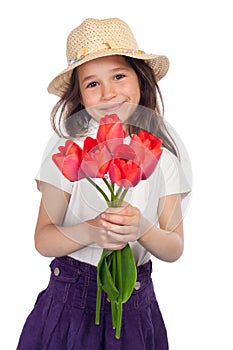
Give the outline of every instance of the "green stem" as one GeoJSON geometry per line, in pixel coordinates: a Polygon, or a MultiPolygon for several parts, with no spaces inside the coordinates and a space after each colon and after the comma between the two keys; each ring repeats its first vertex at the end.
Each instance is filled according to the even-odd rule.
{"type": "Polygon", "coordinates": [[[109,199],[105,193],[101,188],[101,187],[96,184],[91,178],[87,177],[86,178],[95,188],[96,186],[96,188],[102,195],[106,201],[108,203],[109,203],[109,199]]]}
{"type": "MultiPolygon", "coordinates": [[[[117,266],[117,262],[116,251],[112,252],[112,272],[111,270],[112,275],[113,283],[116,284],[116,278],[117,266]]],[[[116,302],[114,301],[115,302],[111,302],[112,316],[112,324],[114,330],[116,328],[117,316],[116,302]]]]}
{"type": "Polygon", "coordinates": [[[111,301],[111,307],[112,323],[112,328],[115,329],[116,329],[117,319],[117,312],[116,303],[115,301],[111,301]]]}
{"type": "Polygon", "coordinates": [[[120,294],[118,298],[117,309],[116,332],[116,338],[118,339],[120,338],[120,334],[122,315],[122,261],[121,250],[117,250],[116,252],[117,266],[117,289],[119,290],[120,294]]]}
{"type": "Polygon", "coordinates": [[[122,291],[122,261],[121,250],[118,250],[115,252],[116,256],[117,272],[117,277],[116,275],[117,282],[117,286],[119,291],[122,291]]]}
{"type": "Polygon", "coordinates": [[[114,188],[112,188],[112,187],[108,181],[104,176],[103,178],[102,178],[109,190],[111,194],[111,201],[114,196],[114,188]]]}
{"type": "Polygon", "coordinates": [[[98,285],[97,289],[96,304],[96,309],[95,324],[98,325],[100,324],[100,313],[101,299],[102,289],[100,285],[98,285]]]}
{"type": "Polygon", "coordinates": [[[113,201],[117,198],[115,194],[115,183],[111,182],[111,185],[110,185],[112,189],[111,197],[111,201],[113,201]]]}
{"type": "Polygon", "coordinates": [[[117,324],[115,336],[118,339],[120,339],[121,328],[122,316],[122,303],[121,299],[118,300],[117,311],[117,324]]]}
{"type": "Polygon", "coordinates": [[[119,187],[116,193],[116,198],[120,198],[119,197],[124,187],[122,186],[120,187],[119,187]]]}
{"type": "Polygon", "coordinates": [[[121,195],[118,201],[118,206],[120,207],[127,193],[128,189],[127,187],[126,190],[125,188],[121,195]]]}

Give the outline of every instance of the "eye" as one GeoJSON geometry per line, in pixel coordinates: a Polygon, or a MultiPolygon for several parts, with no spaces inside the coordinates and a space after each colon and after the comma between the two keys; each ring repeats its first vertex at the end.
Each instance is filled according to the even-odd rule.
{"type": "Polygon", "coordinates": [[[125,77],[125,75],[123,74],[119,74],[115,75],[114,79],[117,80],[119,80],[125,77]]]}
{"type": "Polygon", "coordinates": [[[94,81],[95,82],[91,82],[87,85],[87,89],[88,88],[96,87],[98,84],[98,83],[94,81]]]}

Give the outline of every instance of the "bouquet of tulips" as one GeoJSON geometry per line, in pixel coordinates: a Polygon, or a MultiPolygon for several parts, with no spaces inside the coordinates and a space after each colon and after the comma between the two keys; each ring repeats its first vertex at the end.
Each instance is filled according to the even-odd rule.
{"type": "MultiPolygon", "coordinates": [[[[111,114],[101,118],[95,139],[88,136],[84,139],[83,148],[71,140],[66,140],[65,145],[58,148],[59,152],[51,156],[54,162],[66,178],[73,182],[85,178],[99,191],[104,198],[108,207],[120,207],[129,188],[137,185],[139,181],[147,179],[153,172],[157,164],[162,152],[161,148],[162,144],[161,140],[146,131],[142,130],[137,134],[132,135],[129,145],[124,143],[125,135],[122,122],[116,114],[111,114]],[[94,182],[93,178],[102,178],[110,193],[106,194],[102,188],[94,182]]],[[[95,323],[99,325],[100,319],[100,304],[102,291],[106,292],[108,300],[111,304],[112,318],[112,324],[114,329],[116,329],[116,338],[120,338],[122,311],[122,304],[126,302],[130,297],[135,285],[137,277],[137,271],[136,266],[130,245],[128,243],[122,250],[111,250],[103,249],[102,255],[97,267],[97,285],[96,308],[96,318],[95,323]]]]}

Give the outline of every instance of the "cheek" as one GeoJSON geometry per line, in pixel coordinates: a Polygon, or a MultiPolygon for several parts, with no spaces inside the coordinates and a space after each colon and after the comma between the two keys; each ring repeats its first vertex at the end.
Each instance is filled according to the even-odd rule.
{"type": "Polygon", "coordinates": [[[139,103],[141,94],[140,91],[139,83],[137,77],[133,77],[135,78],[132,78],[131,83],[127,86],[126,87],[127,91],[126,92],[130,99],[132,103],[137,104],[139,103]]]}
{"type": "Polygon", "coordinates": [[[138,104],[139,102],[141,97],[141,93],[139,83],[137,78],[136,77],[135,88],[135,98],[137,101],[138,104]]]}
{"type": "Polygon", "coordinates": [[[141,97],[141,93],[140,92],[139,85],[135,90],[135,97],[134,95],[135,101],[133,101],[137,104],[139,104],[140,99],[141,97]]]}
{"type": "Polygon", "coordinates": [[[139,86],[136,82],[135,84],[134,84],[128,88],[128,89],[127,93],[130,98],[131,102],[135,104],[138,104],[140,100],[140,94],[141,96],[139,86]]]}
{"type": "Polygon", "coordinates": [[[85,107],[86,108],[91,107],[96,106],[99,98],[97,92],[91,91],[87,90],[89,91],[81,91],[82,99],[82,103],[85,107]]]}
{"type": "Polygon", "coordinates": [[[92,96],[88,95],[88,96],[84,94],[84,96],[82,98],[82,102],[85,107],[86,108],[94,106],[96,103],[96,99],[94,95],[90,95],[92,96]]]}
{"type": "Polygon", "coordinates": [[[99,122],[101,117],[103,116],[98,110],[98,98],[97,94],[83,94],[82,99],[82,103],[86,110],[92,118],[99,122]]]}

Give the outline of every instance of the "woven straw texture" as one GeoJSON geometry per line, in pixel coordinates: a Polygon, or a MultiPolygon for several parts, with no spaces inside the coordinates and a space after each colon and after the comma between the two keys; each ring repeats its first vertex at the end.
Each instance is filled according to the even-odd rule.
{"type": "Polygon", "coordinates": [[[151,67],[155,73],[157,81],[161,79],[167,72],[169,67],[169,59],[165,56],[159,55],[147,54],[140,50],[139,49],[133,33],[127,24],[123,21],[117,18],[101,19],[101,20],[90,18],[88,18],[70,33],[67,40],[66,55],[67,55],[68,67],[55,77],[48,86],[48,92],[60,96],[65,92],[69,84],[71,75],[74,68],[79,66],[84,63],[97,58],[112,55],[122,55],[145,60],[151,67]]]}

